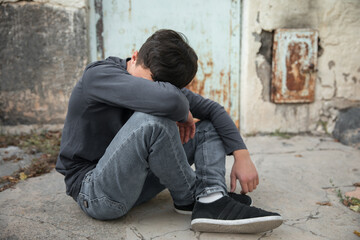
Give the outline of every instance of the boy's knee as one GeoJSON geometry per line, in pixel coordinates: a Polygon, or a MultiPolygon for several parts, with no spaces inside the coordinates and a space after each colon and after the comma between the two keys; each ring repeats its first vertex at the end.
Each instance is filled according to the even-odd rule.
{"type": "Polygon", "coordinates": [[[129,119],[138,122],[139,124],[144,123],[146,123],[146,125],[154,125],[168,129],[176,129],[177,131],[177,127],[175,122],[167,118],[151,115],[146,113],[138,112],[134,112],[133,116],[129,119]]]}

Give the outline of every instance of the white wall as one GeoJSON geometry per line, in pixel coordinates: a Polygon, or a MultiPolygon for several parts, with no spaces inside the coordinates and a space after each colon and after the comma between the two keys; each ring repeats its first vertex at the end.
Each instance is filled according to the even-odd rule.
{"type": "Polygon", "coordinates": [[[242,38],[241,89],[240,126],[242,133],[249,134],[261,132],[273,132],[277,130],[285,132],[326,131],[331,132],[334,126],[338,110],[353,106],[360,106],[360,0],[354,0],[295,0],[291,1],[283,0],[276,1],[266,0],[243,0],[243,19],[242,38]],[[275,104],[270,101],[269,90],[271,66],[266,62],[264,56],[258,53],[261,46],[259,37],[262,30],[270,32],[278,28],[311,28],[319,30],[320,47],[324,50],[318,60],[318,68],[315,93],[315,102],[310,104],[275,104]]]}

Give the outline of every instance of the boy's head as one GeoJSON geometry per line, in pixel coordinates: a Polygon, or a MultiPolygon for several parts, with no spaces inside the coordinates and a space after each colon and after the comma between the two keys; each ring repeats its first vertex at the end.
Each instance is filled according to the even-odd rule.
{"type": "Polygon", "coordinates": [[[194,50],[188,45],[186,37],[181,33],[170,30],[162,29],[164,30],[159,30],[149,37],[139,50],[136,61],[136,65],[140,65],[144,68],[150,70],[152,79],[155,81],[169,82],[179,88],[182,88],[189,84],[195,76],[197,69],[197,56],[194,50]]]}

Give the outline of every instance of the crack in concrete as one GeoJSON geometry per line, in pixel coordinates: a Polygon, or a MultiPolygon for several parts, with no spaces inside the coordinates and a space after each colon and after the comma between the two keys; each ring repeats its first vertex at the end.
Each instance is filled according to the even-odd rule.
{"type": "Polygon", "coordinates": [[[266,237],[272,236],[271,235],[273,232],[273,230],[269,230],[271,231],[266,232],[260,236],[257,240],[260,240],[266,237]]]}
{"type": "Polygon", "coordinates": [[[151,237],[150,240],[151,240],[161,237],[165,236],[172,233],[179,232],[189,231],[189,228],[185,228],[187,229],[176,230],[168,232],[165,233],[154,237],[151,237]]]}
{"type": "MultiPolygon", "coordinates": [[[[324,206],[318,205],[315,210],[311,211],[308,216],[302,218],[294,219],[291,220],[291,219],[284,221],[284,223],[283,224],[289,227],[295,228],[304,232],[308,232],[315,236],[320,237],[325,239],[329,239],[328,237],[318,233],[316,233],[313,231],[309,229],[305,229],[299,226],[296,225],[301,224],[305,224],[309,221],[311,220],[315,220],[320,218],[319,213],[320,215],[320,208],[324,206]],[[297,222],[289,223],[292,221],[296,221],[297,222]]],[[[325,192],[325,196],[324,196],[326,201],[330,201],[330,199],[326,190],[325,192]]]]}
{"type": "Polygon", "coordinates": [[[200,238],[202,234],[202,232],[194,231],[193,229],[189,228],[189,232],[190,231],[194,233],[194,237],[198,240],[200,240],[200,238]]]}
{"type": "MultiPolygon", "coordinates": [[[[54,223],[48,222],[42,221],[44,220],[29,218],[24,216],[16,215],[17,214],[12,215],[2,214],[0,212],[0,216],[12,217],[16,217],[24,219],[35,222],[42,224],[48,224],[60,230],[66,232],[69,236],[69,234],[74,236],[83,237],[87,239],[91,239],[91,237],[76,233],[75,233],[68,229],[64,229],[60,227],[55,225],[54,223]]],[[[71,237],[70,235],[69,237],[71,237]]]]}
{"type": "MultiPolygon", "coordinates": [[[[319,209],[321,207],[320,205],[318,206],[306,216],[301,218],[293,219],[289,219],[284,221],[284,222],[285,225],[290,226],[294,226],[298,224],[303,224],[311,220],[315,220],[320,218],[319,215],[320,214],[319,209]],[[290,224],[285,224],[285,223],[289,222],[294,222],[290,224]]],[[[328,200],[327,195],[325,195],[325,196],[328,200]]]]}
{"type": "Polygon", "coordinates": [[[130,228],[131,230],[139,239],[144,240],[145,240],[145,238],[135,226],[131,226],[130,228]]]}
{"type": "Polygon", "coordinates": [[[252,152],[251,155],[272,155],[289,154],[298,153],[298,151],[289,151],[287,152],[252,152]]]}
{"type": "MultiPolygon", "coordinates": [[[[335,199],[336,198],[340,204],[337,207],[334,203],[333,207],[337,208],[337,209],[342,211],[343,214],[347,214],[349,209],[350,212],[351,210],[342,203],[340,198],[338,197],[336,192],[331,192],[331,193],[335,199]]],[[[339,189],[339,187],[333,186],[331,187],[326,188],[322,188],[325,192],[325,196],[326,200],[330,202],[331,201],[329,195],[328,197],[329,193],[327,190],[332,189],[330,190],[334,190],[339,189]]],[[[341,187],[355,187],[352,185],[348,186],[346,185],[341,187]]],[[[320,205],[319,207],[321,207],[320,205]]]]}
{"type": "Polygon", "coordinates": [[[190,231],[193,231],[195,236],[197,240],[200,240],[202,233],[203,232],[197,232],[193,230],[190,231]]]}
{"type": "Polygon", "coordinates": [[[320,234],[318,234],[310,230],[307,230],[297,226],[287,224],[284,222],[283,224],[289,227],[297,229],[303,232],[307,232],[311,233],[311,234],[325,239],[329,239],[329,238],[320,234]]]}
{"type": "Polygon", "coordinates": [[[315,151],[336,151],[345,152],[349,152],[344,150],[345,149],[331,148],[317,148],[319,149],[315,149],[315,151]]]}
{"type": "Polygon", "coordinates": [[[316,216],[320,214],[320,212],[316,210],[316,213],[314,214],[310,213],[308,216],[300,218],[294,219],[289,219],[284,222],[285,224],[285,222],[289,222],[289,224],[286,225],[293,226],[300,224],[303,224],[309,221],[310,220],[315,220],[321,218],[316,216]],[[291,221],[293,223],[290,223],[291,221]]]}
{"type": "Polygon", "coordinates": [[[345,185],[341,186],[336,186],[322,187],[323,190],[333,189],[331,190],[339,188],[352,187],[356,187],[353,185],[345,185]]]}
{"type": "Polygon", "coordinates": [[[329,239],[329,238],[323,235],[319,234],[316,233],[310,230],[309,232],[313,235],[317,236],[318,237],[324,238],[325,239],[329,239]]]}

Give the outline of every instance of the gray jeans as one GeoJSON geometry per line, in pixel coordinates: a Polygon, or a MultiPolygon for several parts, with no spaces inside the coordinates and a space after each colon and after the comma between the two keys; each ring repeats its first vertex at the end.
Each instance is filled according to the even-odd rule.
{"type": "Polygon", "coordinates": [[[180,205],[187,205],[192,203],[196,197],[206,196],[211,193],[220,191],[226,194],[225,171],[225,152],[222,141],[210,121],[198,121],[195,137],[187,143],[182,146],[176,123],[168,119],[138,112],[135,112],[114,138],[99,161],[96,167],[85,175],[77,201],[83,211],[91,217],[102,220],[114,219],[125,215],[132,207],[149,200],[165,188],[169,190],[175,204],[180,205]],[[195,163],[195,172],[190,166],[195,163]]]}

